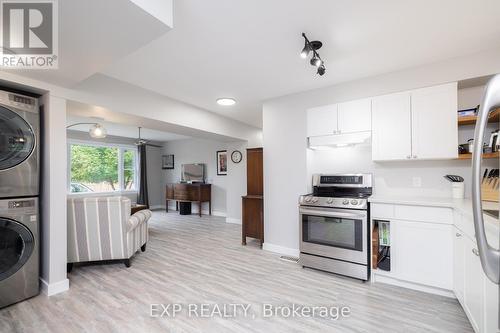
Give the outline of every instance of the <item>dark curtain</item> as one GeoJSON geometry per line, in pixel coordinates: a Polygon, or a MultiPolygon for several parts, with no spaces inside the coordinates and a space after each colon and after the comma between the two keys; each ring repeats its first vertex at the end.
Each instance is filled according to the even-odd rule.
{"type": "Polygon", "coordinates": [[[148,191],[147,184],[147,178],[146,155],[146,145],[138,145],[139,161],[139,190],[137,202],[139,204],[147,205],[149,207],[148,191]]]}

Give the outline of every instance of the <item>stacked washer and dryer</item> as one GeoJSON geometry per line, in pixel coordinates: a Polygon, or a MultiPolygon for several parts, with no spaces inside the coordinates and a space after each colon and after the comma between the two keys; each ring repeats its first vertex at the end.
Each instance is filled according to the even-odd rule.
{"type": "Polygon", "coordinates": [[[39,294],[39,168],[40,152],[39,148],[40,128],[40,116],[38,102],[36,98],[0,90],[0,308],[39,294]]]}

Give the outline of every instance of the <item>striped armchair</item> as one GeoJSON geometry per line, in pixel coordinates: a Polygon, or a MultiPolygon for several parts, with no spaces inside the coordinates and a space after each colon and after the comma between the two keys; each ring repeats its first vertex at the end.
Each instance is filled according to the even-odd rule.
{"type": "Polygon", "coordinates": [[[148,239],[148,221],[151,216],[151,211],[147,210],[140,211],[131,216],[131,201],[127,197],[80,197],[68,199],[68,272],[71,271],[73,263],[109,260],[123,260],[126,266],[130,268],[130,259],[140,248],[144,253],[148,239]]]}

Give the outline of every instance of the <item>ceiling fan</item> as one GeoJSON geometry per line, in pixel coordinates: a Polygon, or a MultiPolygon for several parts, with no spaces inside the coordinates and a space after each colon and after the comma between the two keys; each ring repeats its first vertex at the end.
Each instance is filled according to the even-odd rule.
{"type": "Polygon", "coordinates": [[[140,146],[144,145],[158,148],[162,148],[162,146],[149,143],[148,144],[148,140],[142,139],[141,136],[141,127],[138,127],[138,138],[136,142],[135,141],[135,145],[140,146]]]}

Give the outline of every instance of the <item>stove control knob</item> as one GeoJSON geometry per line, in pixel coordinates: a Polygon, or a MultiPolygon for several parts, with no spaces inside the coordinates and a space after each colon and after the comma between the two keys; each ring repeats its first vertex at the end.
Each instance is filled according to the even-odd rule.
{"type": "Polygon", "coordinates": [[[305,197],[304,201],[306,202],[310,202],[311,201],[311,197],[305,197]]]}
{"type": "Polygon", "coordinates": [[[318,198],[313,198],[312,201],[314,203],[316,203],[318,200],[318,198]]]}
{"type": "Polygon", "coordinates": [[[333,199],[331,198],[330,198],[326,200],[327,205],[328,204],[332,204],[333,203],[333,199]]]}
{"type": "Polygon", "coordinates": [[[358,203],[358,201],[356,200],[351,200],[351,204],[353,205],[357,205],[358,203]]]}
{"type": "Polygon", "coordinates": [[[343,200],[342,204],[343,202],[343,205],[348,205],[349,204],[349,200],[345,199],[347,200],[343,200]]]}

